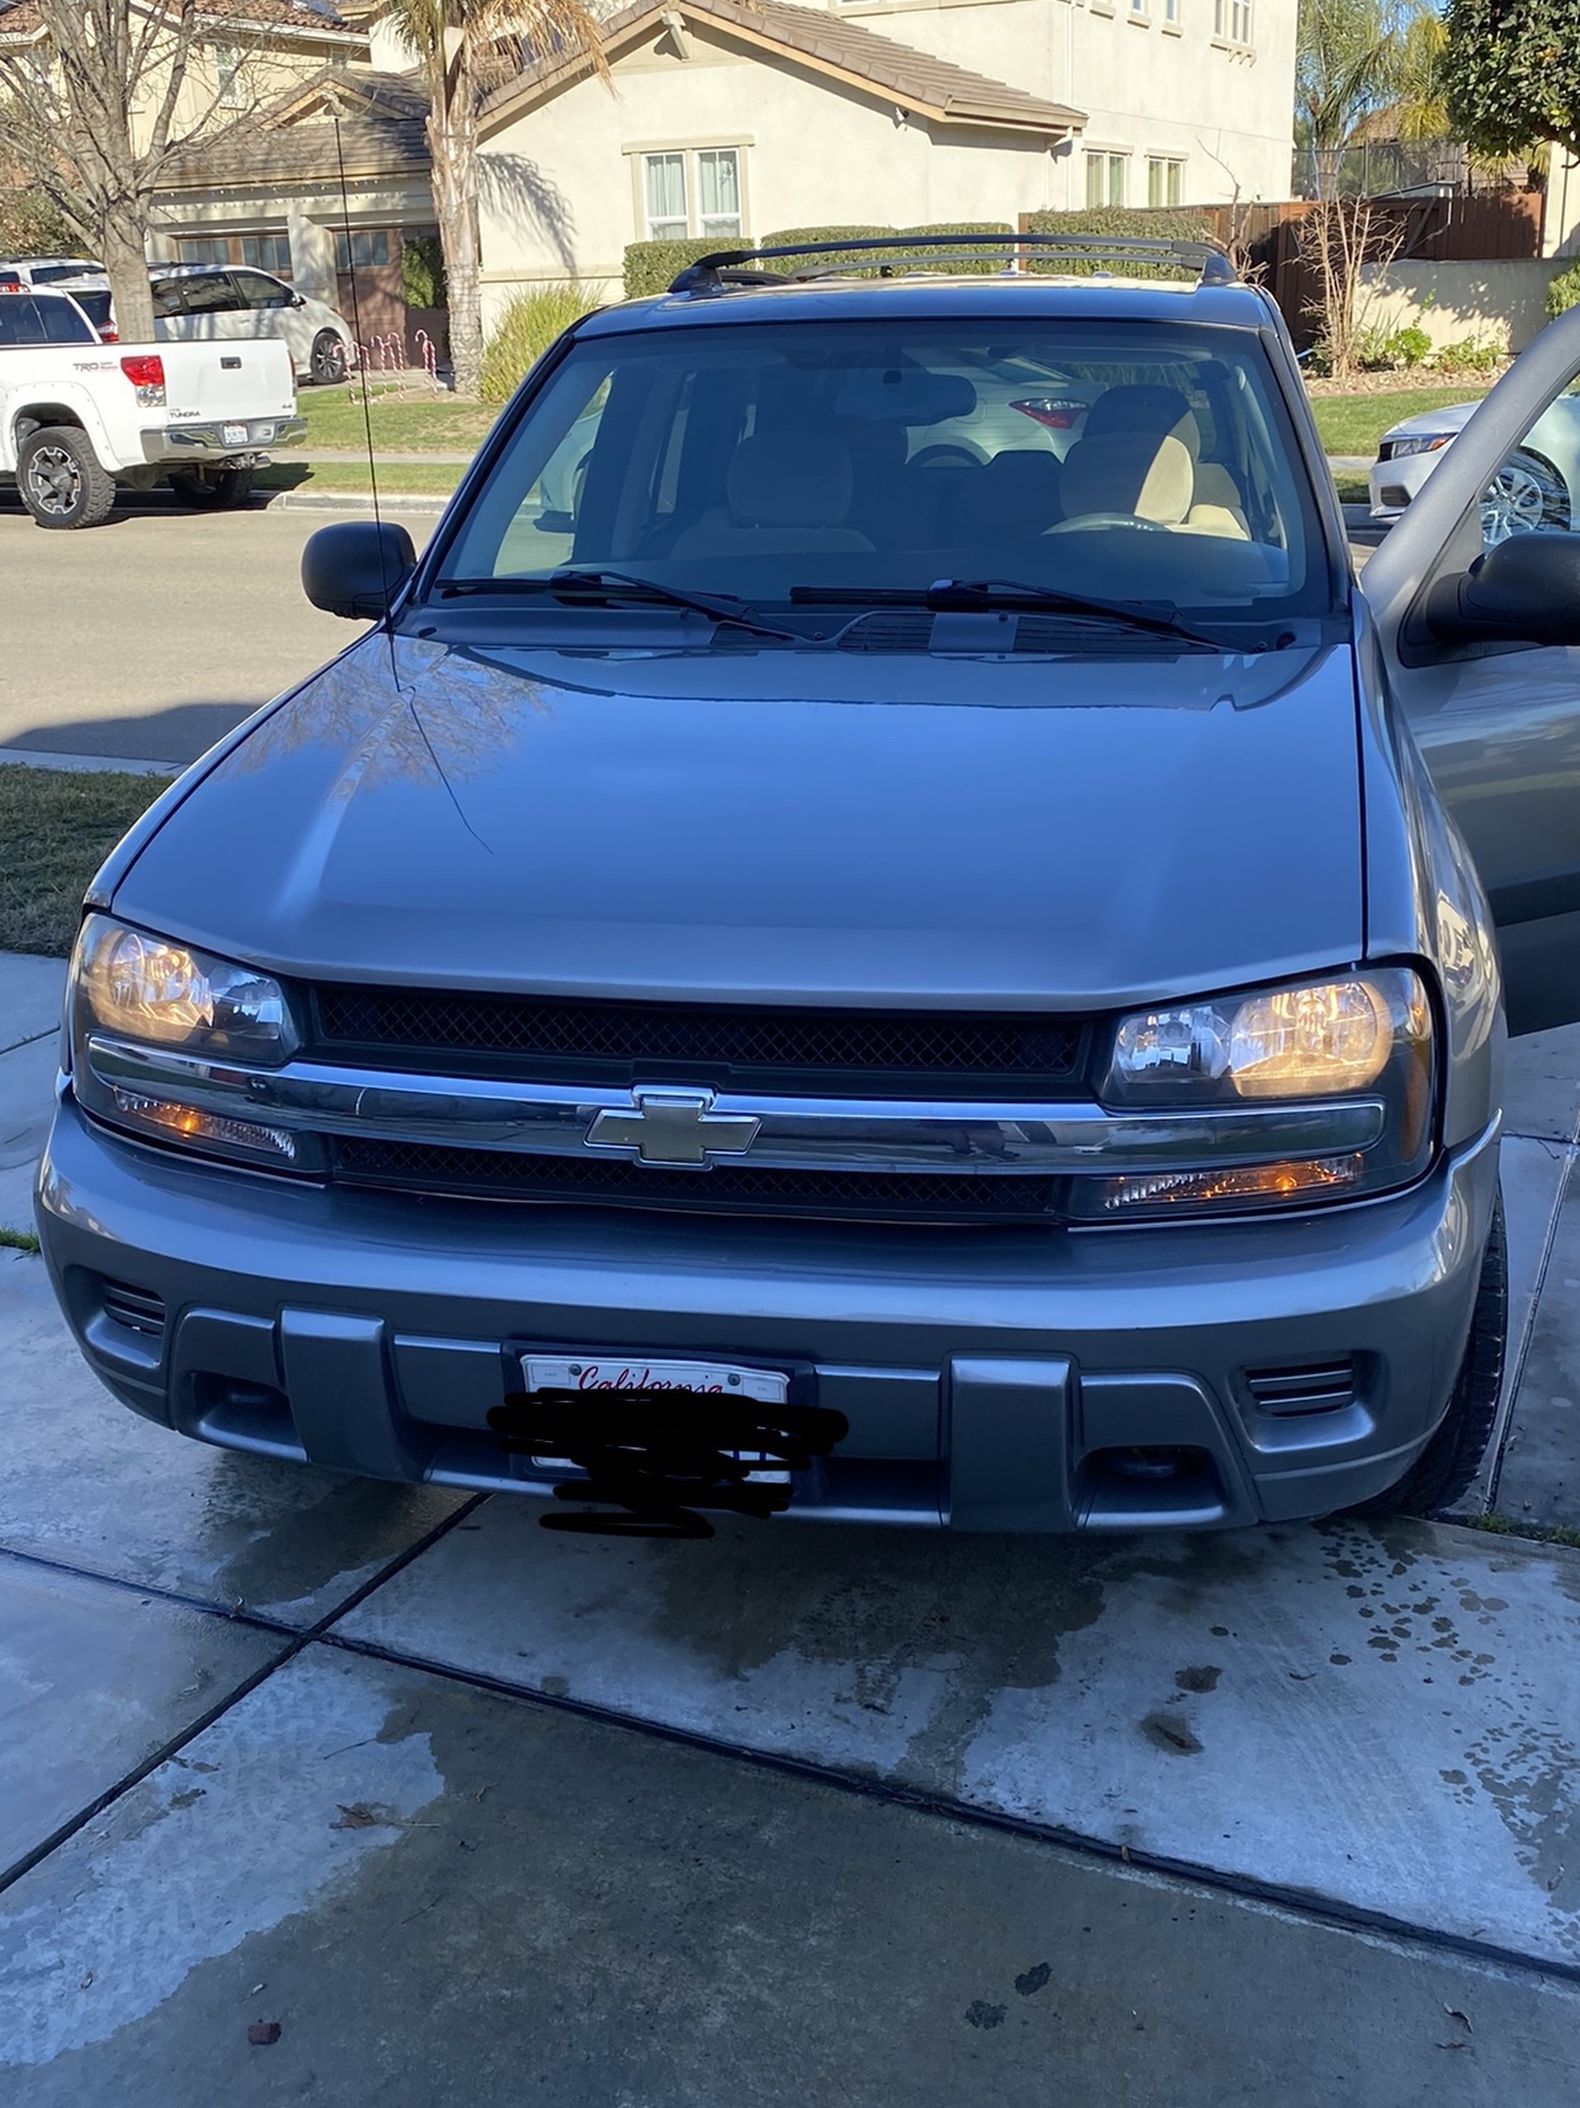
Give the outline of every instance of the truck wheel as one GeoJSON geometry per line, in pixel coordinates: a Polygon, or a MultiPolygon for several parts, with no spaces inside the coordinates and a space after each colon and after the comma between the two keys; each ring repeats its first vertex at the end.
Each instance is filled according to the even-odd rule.
{"type": "Polygon", "coordinates": [[[336,384],[345,380],[348,364],[345,343],[335,331],[326,329],[319,332],[312,345],[310,367],[313,382],[322,385],[336,384]]]}
{"type": "Polygon", "coordinates": [[[169,476],[170,488],[180,502],[196,509],[234,509],[246,503],[254,486],[254,472],[249,469],[223,469],[185,469],[174,471],[169,476]]]}
{"type": "Polygon", "coordinates": [[[1349,1512],[1364,1516],[1399,1514],[1430,1516],[1442,1512],[1465,1492],[1481,1466],[1495,1418],[1503,1373],[1507,1320],[1507,1258],[1503,1207],[1500,1194],[1486,1248],[1468,1340],[1447,1413],[1425,1451],[1401,1481],[1349,1512]]]}
{"type": "Polygon", "coordinates": [[[117,495],[114,480],[99,462],[87,434],[75,426],[42,427],[29,434],[19,449],[17,481],[23,501],[35,522],[43,528],[59,530],[87,528],[101,524],[109,517],[117,495]]]}

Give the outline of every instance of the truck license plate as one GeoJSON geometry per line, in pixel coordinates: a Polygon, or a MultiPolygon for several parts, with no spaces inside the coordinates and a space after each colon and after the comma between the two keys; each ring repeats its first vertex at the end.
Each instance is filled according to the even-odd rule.
{"type": "Polygon", "coordinates": [[[222,441],[228,446],[242,446],[248,443],[249,429],[246,423],[230,423],[222,426],[222,441]]]}
{"type": "Polygon", "coordinates": [[[581,1391],[590,1393],[647,1390],[670,1390],[749,1399],[770,1404],[782,1404],[788,1399],[789,1377],[784,1373],[724,1364],[673,1360],[626,1359],[617,1356],[551,1357],[527,1355],[522,1358],[527,1391],[550,1389],[581,1391]]]}

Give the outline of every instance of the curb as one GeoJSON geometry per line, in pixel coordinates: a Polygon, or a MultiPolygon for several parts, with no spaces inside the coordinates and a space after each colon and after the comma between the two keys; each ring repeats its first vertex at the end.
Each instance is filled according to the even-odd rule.
{"type": "Polygon", "coordinates": [[[182,773],[189,763],[169,760],[155,760],[133,757],[110,757],[15,748],[0,745],[0,766],[17,764],[57,771],[78,772],[103,772],[156,775],[171,779],[182,773]]]}
{"type": "MultiPolygon", "coordinates": [[[[275,493],[250,510],[313,511],[371,514],[373,507],[372,493],[289,491],[275,493]]],[[[380,489],[378,496],[379,508],[437,517],[450,502],[449,496],[430,493],[412,494],[380,489]]]]}

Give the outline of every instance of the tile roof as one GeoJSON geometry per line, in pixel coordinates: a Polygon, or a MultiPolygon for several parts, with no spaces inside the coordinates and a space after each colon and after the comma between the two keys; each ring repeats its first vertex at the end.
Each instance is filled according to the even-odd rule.
{"type": "MultiPolygon", "coordinates": [[[[200,0],[199,20],[243,24],[285,32],[296,31],[362,41],[367,33],[344,19],[329,0],[200,0]]],[[[37,0],[0,0],[0,40],[13,36],[32,36],[44,27],[44,18],[37,0]]]]}
{"type": "MultiPolygon", "coordinates": [[[[328,122],[305,122],[261,128],[254,120],[213,139],[179,147],[164,164],[159,177],[159,191],[247,186],[289,191],[296,185],[339,175],[335,129],[328,122]]],[[[339,127],[339,149],[348,179],[429,172],[429,157],[424,120],[420,117],[396,119],[343,119],[339,127]]]]}
{"type": "MultiPolygon", "coordinates": [[[[675,14],[699,28],[715,28],[796,57],[943,123],[1061,135],[1085,125],[1085,113],[1036,97],[1015,86],[972,71],[841,18],[783,0],[637,0],[603,22],[603,44],[611,56],[650,26],[675,14]]],[[[486,100],[483,112],[485,126],[513,113],[577,78],[590,64],[585,52],[550,53],[486,100]]]]}

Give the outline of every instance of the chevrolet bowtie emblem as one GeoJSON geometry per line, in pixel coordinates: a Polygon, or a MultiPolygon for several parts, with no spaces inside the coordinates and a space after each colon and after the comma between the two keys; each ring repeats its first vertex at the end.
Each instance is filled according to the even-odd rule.
{"type": "Polygon", "coordinates": [[[704,1167],[720,1156],[743,1156],[750,1148],[762,1125],[757,1117],[713,1112],[714,1094],[710,1091],[639,1090],[634,1093],[635,1111],[604,1109],[594,1118],[585,1138],[588,1147],[619,1152],[647,1165],[704,1167]]]}

